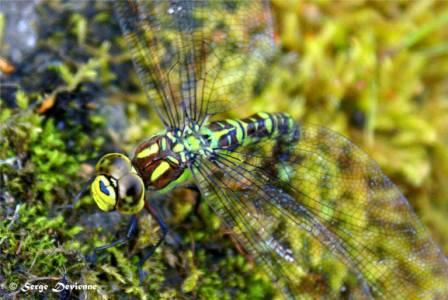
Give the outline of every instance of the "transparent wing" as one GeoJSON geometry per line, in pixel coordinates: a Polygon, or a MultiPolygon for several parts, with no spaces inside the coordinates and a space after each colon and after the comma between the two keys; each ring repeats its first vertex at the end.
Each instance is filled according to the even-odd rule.
{"type": "Polygon", "coordinates": [[[357,299],[373,297],[387,299],[445,299],[448,295],[448,263],[400,192],[367,155],[345,138],[329,130],[319,127],[301,127],[299,141],[292,145],[282,145],[272,140],[230,153],[220,153],[208,160],[199,160],[193,168],[193,173],[203,195],[218,214],[222,216],[247,248],[288,295],[337,298],[349,295],[357,299]],[[350,278],[358,279],[350,282],[350,278]]]}
{"type": "Polygon", "coordinates": [[[137,71],[148,96],[166,127],[171,128],[183,128],[188,121],[194,121],[201,126],[208,116],[224,109],[232,102],[238,102],[247,100],[258,77],[260,68],[266,66],[265,60],[271,55],[273,47],[270,13],[266,3],[259,1],[205,1],[167,0],[133,1],[115,1],[117,15],[134,60],[137,71]]]}

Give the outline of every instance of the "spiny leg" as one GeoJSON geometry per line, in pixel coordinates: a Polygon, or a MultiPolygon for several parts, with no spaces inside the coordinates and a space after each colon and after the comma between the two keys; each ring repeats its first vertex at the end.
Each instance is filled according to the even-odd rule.
{"type": "Polygon", "coordinates": [[[138,264],[138,270],[140,282],[142,283],[146,276],[145,272],[142,269],[143,264],[153,255],[155,251],[162,243],[165,239],[168,232],[168,227],[162,219],[154,208],[146,202],[145,203],[145,207],[152,216],[154,217],[158,224],[160,228],[161,232],[161,236],[160,238],[155,245],[148,247],[143,250],[143,256],[140,260],[138,264]]]}
{"type": "Polygon", "coordinates": [[[136,235],[138,228],[138,224],[136,215],[132,215],[128,226],[126,236],[115,241],[111,243],[98,247],[95,248],[92,254],[92,255],[86,257],[87,261],[91,263],[93,265],[95,265],[97,259],[97,255],[99,251],[100,252],[112,247],[123,244],[127,243],[136,235]]]}
{"type": "Polygon", "coordinates": [[[81,189],[76,195],[73,200],[71,204],[66,206],[66,208],[70,208],[73,209],[81,197],[82,196],[88,191],[88,189],[94,180],[95,179],[93,176],[85,183],[84,184],[81,189]]]}

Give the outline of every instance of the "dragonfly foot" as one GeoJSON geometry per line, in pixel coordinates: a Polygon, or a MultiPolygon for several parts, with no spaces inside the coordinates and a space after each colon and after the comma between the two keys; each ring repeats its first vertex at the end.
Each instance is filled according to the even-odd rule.
{"type": "Polygon", "coordinates": [[[96,251],[92,251],[94,252],[90,255],[86,255],[85,258],[85,259],[89,265],[94,266],[96,265],[97,257],[97,253],[96,251]]]}
{"type": "Polygon", "coordinates": [[[138,272],[139,276],[140,284],[143,284],[143,282],[146,278],[148,276],[148,272],[143,271],[142,266],[141,268],[140,263],[138,267],[138,272]]]}

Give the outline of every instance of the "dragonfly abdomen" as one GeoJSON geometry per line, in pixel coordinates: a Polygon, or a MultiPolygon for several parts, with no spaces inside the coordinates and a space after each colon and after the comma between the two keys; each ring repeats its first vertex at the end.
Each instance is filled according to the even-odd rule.
{"type": "Polygon", "coordinates": [[[212,133],[212,140],[211,145],[213,149],[229,150],[230,151],[237,147],[255,143],[268,138],[281,138],[287,141],[296,139],[298,134],[298,126],[294,120],[286,113],[270,113],[260,112],[243,119],[228,119],[214,122],[207,126],[212,133]]]}

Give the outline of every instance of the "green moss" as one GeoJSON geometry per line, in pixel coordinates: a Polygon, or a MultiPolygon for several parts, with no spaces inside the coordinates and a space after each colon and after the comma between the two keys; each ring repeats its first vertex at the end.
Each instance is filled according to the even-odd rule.
{"type": "Polygon", "coordinates": [[[74,278],[79,278],[79,271],[84,265],[77,249],[73,247],[67,248],[61,247],[60,241],[72,239],[82,228],[78,226],[68,226],[65,222],[62,216],[54,218],[44,217],[48,212],[46,207],[40,204],[28,205],[25,204],[16,206],[16,211],[12,220],[3,220],[0,224],[0,246],[2,258],[2,275],[6,280],[4,283],[6,287],[15,282],[20,287],[28,281],[43,277],[42,282],[50,282],[55,283],[62,277],[65,267],[74,278]]]}

